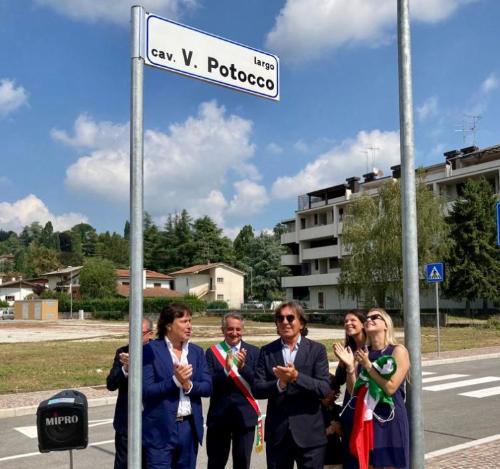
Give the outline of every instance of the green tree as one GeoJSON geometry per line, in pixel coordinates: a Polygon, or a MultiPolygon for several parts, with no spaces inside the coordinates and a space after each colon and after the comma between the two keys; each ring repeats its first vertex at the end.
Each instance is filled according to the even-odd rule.
{"type": "Polygon", "coordinates": [[[29,277],[36,277],[46,272],[56,270],[61,267],[57,251],[41,245],[36,242],[32,242],[26,250],[24,260],[24,266],[22,272],[25,275],[29,277]]]}
{"type": "MultiPolygon", "coordinates": [[[[343,223],[342,240],[342,248],[348,252],[341,260],[341,271],[339,287],[341,293],[348,293],[366,306],[377,305],[384,308],[389,297],[396,304],[400,303],[402,296],[402,242],[400,180],[385,183],[380,189],[377,197],[362,196],[354,200],[349,206],[343,223]]],[[[441,259],[446,249],[447,237],[447,228],[442,211],[440,200],[420,180],[417,184],[417,220],[419,265],[441,259]]]]}
{"type": "Polygon", "coordinates": [[[41,232],[39,240],[40,244],[50,249],[55,249],[53,250],[60,251],[60,246],[59,237],[57,233],[54,233],[52,222],[48,221],[43,228],[41,232]]]}
{"type": "Polygon", "coordinates": [[[128,241],[116,233],[111,234],[107,231],[104,233],[99,234],[96,247],[96,253],[97,257],[105,258],[113,262],[116,267],[127,268],[129,264],[129,248],[128,241]]]}
{"type": "Polygon", "coordinates": [[[195,220],[193,227],[193,240],[192,244],[193,252],[192,264],[205,264],[213,262],[223,262],[232,263],[234,256],[232,244],[231,240],[223,235],[222,231],[210,217],[205,216],[195,220]]]}
{"type": "Polygon", "coordinates": [[[96,256],[97,236],[96,229],[89,224],[85,223],[81,223],[76,225],[71,228],[72,242],[72,252],[79,253],[86,257],[96,256]]]}
{"type": "Polygon", "coordinates": [[[83,298],[103,298],[115,296],[116,292],[117,282],[116,270],[111,260],[94,257],[86,259],[86,260],[80,273],[80,291],[83,298]]]}
{"type": "Polygon", "coordinates": [[[251,225],[244,225],[234,240],[233,245],[234,251],[236,258],[242,261],[250,255],[251,251],[251,246],[254,239],[255,238],[253,228],[251,225]]]}
{"type": "Polygon", "coordinates": [[[20,241],[23,246],[27,247],[33,242],[38,242],[40,239],[42,231],[42,227],[40,223],[36,221],[27,226],[24,227],[19,237],[20,241]]]}
{"type": "Polygon", "coordinates": [[[497,301],[500,296],[500,250],[496,245],[496,222],[495,207],[496,197],[490,185],[485,179],[467,180],[464,186],[462,194],[454,203],[448,219],[450,227],[450,249],[446,261],[446,282],[444,291],[447,296],[466,300],[468,310],[471,301],[482,299],[484,309],[487,305],[487,300],[497,301]]]}

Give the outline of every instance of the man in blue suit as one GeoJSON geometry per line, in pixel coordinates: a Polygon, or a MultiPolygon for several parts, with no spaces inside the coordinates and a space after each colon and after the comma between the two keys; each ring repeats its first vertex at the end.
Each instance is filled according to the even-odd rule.
{"type": "Polygon", "coordinates": [[[276,309],[275,318],[279,339],[265,346],[261,350],[255,374],[253,391],[256,398],[268,400],[265,430],[267,465],[268,469],[292,469],[295,461],[299,469],[322,469],[327,440],[323,420],[320,401],[330,391],[329,380],[329,370],[326,349],[322,344],[307,339],[307,321],[302,308],[298,302],[291,301],[282,304],[276,309]]]}
{"type": "Polygon", "coordinates": [[[213,387],[202,347],[189,343],[192,332],[191,313],[186,306],[179,304],[172,304],[165,307],[160,313],[157,329],[159,338],[147,344],[143,350],[143,446],[145,447],[148,469],[195,469],[198,446],[203,442],[203,421],[201,397],[209,397],[213,387]]]}
{"type": "MultiPolygon", "coordinates": [[[[128,375],[129,353],[129,346],[127,345],[117,349],[115,356],[113,365],[106,380],[107,390],[114,391],[118,389],[118,395],[115,410],[113,425],[115,432],[115,454],[114,469],[127,469],[127,445],[128,423],[128,375]]],[[[142,327],[143,343],[147,344],[152,337],[152,323],[150,319],[146,318],[142,322],[142,327]]],[[[145,467],[144,458],[143,454],[143,467],[145,467]]]]}
{"type": "Polygon", "coordinates": [[[233,469],[249,469],[256,427],[260,411],[257,403],[251,394],[251,387],[253,383],[255,368],[259,354],[258,348],[243,341],[244,319],[239,313],[230,312],[225,315],[222,321],[222,332],[224,336],[224,340],[208,349],[206,355],[209,370],[212,376],[213,391],[210,401],[207,419],[207,435],[206,444],[208,459],[207,469],[224,469],[227,463],[232,442],[232,451],[233,469]]]}

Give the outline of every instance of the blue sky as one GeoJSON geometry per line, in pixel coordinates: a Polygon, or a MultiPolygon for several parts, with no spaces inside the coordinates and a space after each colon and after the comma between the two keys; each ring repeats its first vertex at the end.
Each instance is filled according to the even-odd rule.
{"type": "MultiPolygon", "coordinates": [[[[390,166],[399,163],[399,127],[396,24],[396,0],[273,0],[269,1],[207,0],[154,0],[142,2],[148,11],[280,56],[281,101],[277,103],[146,67],[144,85],[145,125],[145,207],[161,225],[168,214],[186,208],[194,216],[211,215],[231,238],[248,222],[258,230],[272,228],[279,220],[293,216],[298,194],[343,182],[347,176],[360,176],[374,166],[388,173],[390,166]]],[[[100,230],[121,231],[128,216],[128,137],[130,90],[130,6],[138,2],[109,0],[0,0],[0,43],[0,142],[2,169],[0,176],[0,228],[19,230],[29,222],[51,220],[56,229],[65,229],[83,220],[100,230]]],[[[500,4],[497,0],[411,0],[416,164],[425,165],[443,161],[442,152],[472,144],[472,132],[458,132],[473,126],[472,116],[479,116],[474,137],[480,148],[500,143],[500,57],[498,53],[500,4]]]]}

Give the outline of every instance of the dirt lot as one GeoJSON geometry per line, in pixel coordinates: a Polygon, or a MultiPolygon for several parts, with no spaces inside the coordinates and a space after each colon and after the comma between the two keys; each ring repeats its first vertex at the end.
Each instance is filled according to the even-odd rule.
{"type": "MultiPolygon", "coordinates": [[[[128,323],[90,320],[69,320],[49,321],[44,322],[36,321],[0,321],[0,343],[38,342],[60,340],[72,340],[85,339],[90,340],[100,338],[126,338],[128,334],[128,323]]],[[[206,338],[217,338],[221,336],[219,322],[216,318],[194,318],[193,335],[194,340],[206,338]]],[[[264,341],[277,338],[274,325],[269,323],[247,322],[245,339],[257,338],[264,341]]],[[[325,328],[311,328],[309,336],[314,339],[330,339],[343,337],[343,331],[325,328]]]]}

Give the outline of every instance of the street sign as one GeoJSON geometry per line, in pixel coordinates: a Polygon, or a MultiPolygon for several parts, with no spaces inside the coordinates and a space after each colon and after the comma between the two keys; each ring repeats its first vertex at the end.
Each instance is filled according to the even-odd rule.
{"type": "Polygon", "coordinates": [[[279,100],[279,58],[274,55],[180,24],[153,14],[145,14],[145,47],[144,56],[145,64],[206,81],[273,100],[279,100]]]}
{"type": "Polygon", "coordinates": [[[444,263],[431,263],[425,265],[425,273],[426,281],[430,283],[438,283],[444,281],[444,263]]]}
{"type": "Polygon", "coordinates": [[[496,205],[496,213],[497,231],[497,246],[500,246],[500,202],[497,202],[496,205]]]}

